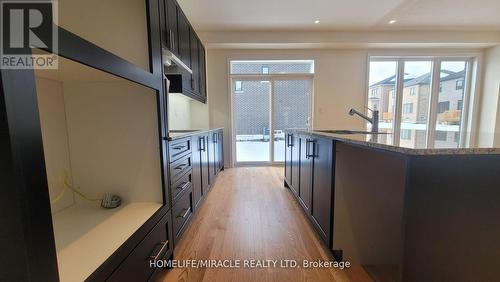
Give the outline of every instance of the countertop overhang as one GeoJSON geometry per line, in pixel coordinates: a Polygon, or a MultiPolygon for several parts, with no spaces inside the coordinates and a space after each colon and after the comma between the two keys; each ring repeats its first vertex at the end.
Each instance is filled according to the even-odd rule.
{"type": "Polygon", "coordinates": [[[286,132],[329,138],[335,141],[343,142],[348,144],[390,152],[408,155],[500,155],[500,148],[486,147],[453,148],[429,148],[417,149],[391,145],[385,144],[375,141],[367,141],[362,139],[372,134],[336,134],[313,130],[297,129],[287,129],[286,132]]]}

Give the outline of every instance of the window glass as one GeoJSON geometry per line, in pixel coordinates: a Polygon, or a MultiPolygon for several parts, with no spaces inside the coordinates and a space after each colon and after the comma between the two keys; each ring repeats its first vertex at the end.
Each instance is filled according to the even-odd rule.
{"type": "Polygon", "coordinates": [[[408,129],[411,133],[410,138],[406,139],[400,138],[400,145],[404,147],[415,148],[425,148],[427,135],[427,123],[429,111],[429,104],[431,87],[432,69],[432,61],[406,61],[404,64],[404,83],[402,95],[402,103],[403,107],[401,113],[401,136],[407,133],[408,129]]]}
{"type": "MultiPolygon", "coordinates": [[[[395,87],[396,83],[397,61],[374,61],[370,62],[368,102],[367,104],[369,109],[378,110],[380,119],[379,122],[379,132],[393,133],[393,123],[395,108],[395,87]]],[[[387,144],[392,144],[392,134],[385,134],[378,137],[378,141],[387,144]]],[[[367,124],[369,131],[372,125],[367,124]]],[[[370,110],[367,115],[371,115],[370,110]]]]}
{"type": "Polygon", "coordinates": [[[436,148],[457,148],[460,142],[460,138],[464,92],[464,84],[466,76],[467,62],[465,61],[443,61],[441,64],[440,80],[441,90],[438,96],[437,116],[436,121],[436,130],[434,146],[436,148]]]}
{"type": "Polygon", "coordinates": [[[310,74],[314,73],[314,61],[310,60],[279,60],[260,61],[256,60],[254,61],[231,61],[230,66],[230,70],[231,74],[310,74]]]}

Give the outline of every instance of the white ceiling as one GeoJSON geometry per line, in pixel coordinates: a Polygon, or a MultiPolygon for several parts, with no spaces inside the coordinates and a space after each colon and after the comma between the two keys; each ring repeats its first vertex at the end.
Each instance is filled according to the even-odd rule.
{"type": "Polygon", "coordinates": [[[259,30],[404,30],[500,30],[500,0],[177,0],[196,30],[204,31],[259,30]],[[388,21],[397,20],[395,24],[389,26],[388,21]],[[315,24],[314,20],[320,20],[320,24],[315,24]]]}

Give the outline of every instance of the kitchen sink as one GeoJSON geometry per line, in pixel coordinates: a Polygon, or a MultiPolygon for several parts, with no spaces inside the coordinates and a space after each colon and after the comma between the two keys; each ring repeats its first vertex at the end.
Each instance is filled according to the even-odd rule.
{"type": "Polygon", "coordinates": [[[389,134],[391,133],[381,132],[362,131],[354,130],[316,130],[319,132],[334,134],[378,134],[389,134]]]}

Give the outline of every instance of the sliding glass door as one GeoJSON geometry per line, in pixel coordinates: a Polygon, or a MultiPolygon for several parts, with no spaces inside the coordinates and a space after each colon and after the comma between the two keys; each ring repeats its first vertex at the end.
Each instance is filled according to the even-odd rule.
{"type": "Polygon", "coordinates": [[[233,120],[233,124],[235,152],[235,163],[267,163],[271,162],[270,132],[271,124],[271,105],[270,101],[271,93],[271,80],[236,79],[232,81],[233,120]]]}
{"type": "Polygon", "coordinates": [[[287,78],[269,76],[267,79],[259,78],[240,77],[234,76],[232,80],[232,93],[235,164],[277,164],[285,162],[285,130],[292,128],[306,129],[310,127],[312,82],[312,78],[287,78]]]}

